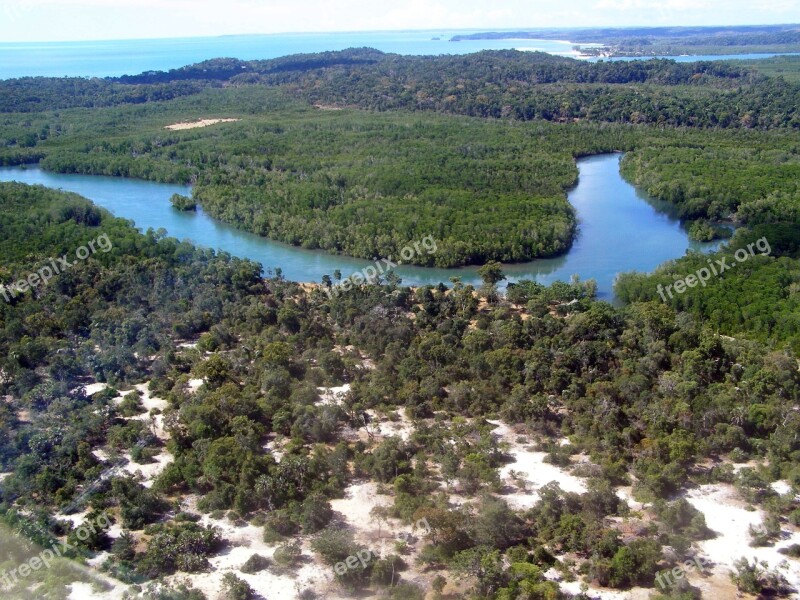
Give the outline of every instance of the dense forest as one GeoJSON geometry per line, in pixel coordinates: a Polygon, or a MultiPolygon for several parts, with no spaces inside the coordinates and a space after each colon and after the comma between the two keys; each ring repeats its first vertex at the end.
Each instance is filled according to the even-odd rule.
{"type": "MultiPolygon", "coordinates": [[[[258,265],[194,248],[151,231],[144,234],[77,197],[39,188],[6,183],[0,186],[0,226],[3,230],[5,282],[21,277],[51,252],[66,251],[103,232],[113,241],[113,251],[92,258],[48,286],[0,305],[3,411],[2,464],[8,472],[0,492],[2,516],[9,525],[32,519],[41,535],[74,540],[76,557],[111,551],[104,568],[118,580],[141,584],[176,573],[203,571],[225,542],[217,529],[197,522],[208,511],[263,527],[264,537],[280,549],[259,568],[289,569],[307,552],[330,566],[362,548],[332,521],[331,505],[353,481],[378,481],[393,500],[385,518],[410,523],[425,519],[431,528],[413,554],[431,587],[464,577],[479,598],[565,597],[542,573],[552,567],[609,587],[652,586],[657,572],[693,555],[692,542],[710,536],[701,514],[674,494],[691,483],[732,482],[777,518],[800,512],[794,497],[769,493],[769,482],[782,477],[797,482],[798,373],[791,355],[751,342],[720,336],[699,318],[657,302],[638,302],[619,309],[592,299],[591,288],[577,282],[546,288],[530,281],[516,284],[503,299],[492,290],[501,273],[495,267],[484,269],[485,287],[477,291],[468,286],[410,289],[397,280],[362,285],[335,297],[276,278],[260,280],[258,265]],[[486,417],[514,423],[522,434],[541,440],[553,463],[567,465],[576,454],[586,456],[587,493],[577,495],[550,484],[539,491],[539,501],[527,511],[511,508],[497,473],[508,457],[486,417]],[[174,458],[149,486],[118,470],[86,488],[118,461],[148,464],[166,443],[149,422],[161,417],[168,451],[174,458]],[[97,535],[83,541],[52,516],[54,510],[87,511],[86,521],[100,515],[121,525],[122,536],[97,535]],[[378,435],[348,437],[346,431],[371,431],[370,420],[399,410],[415,425],[408,439],[378,435]],[[613,490],[633,477],[636,497],[652,502],[646,516],[632,515],[613,490]],[[167,405],[146,415],[139,392],[113,398],[144,378],[167,405]],[[764,470],[698,467],[728,456],[765,462],[764,470]],[[351,381],[350,391],[340,405],[321,402],[318,387],[351,381]],[[82,386],[95,380],[111,387],[87,397],[82,386]],[[617,529],[618,518],[641,525],[634,536],[617,529]],[[453,491],[475,500],[454,508],[447,498],[453,491]],[[201,498],[194,511],[183,508],[186,495],[201,498]],[[266,453],[262,444],[276,436],[282,443],[266,453]],[[569,437],[568,446],[551,443],[555,434],[569,437]],[[196,348],[177,345],[182,340],[200,338],[196,348]]],[[[396,598],[421,598],[423,589],[407,580],[402,549],[336,578],[343,590],[388,590],[396,598]]],[[[779,575],[761,575],[743,566],[738,577],[760,592],[785,593],[779,575]]],[[[248,584],[228,579],[227,586],[250,593],[248,584]]]]}
{"type": "Polygon", "coordinates": [[[116,175],[195,184],[194,199],[215,217],[280,241],[368,258],[393,255],[408,242],[431,234],[442,241],[436,256],[414,256],[416,262],[441,266],[521,261],[565,252],[571,245],[577,226],[564,192],[576,179],[572,158],[612,150],[627,151],[622,173],[653,196],[677,205],[681,218],[752,222],[796,220],[793,206],[797,193],[797,146],[793,130],[800,98],[797,85],[724,63],[629,62],[592,64],[535,53],[485,52],[465,56],[403,57],[365,49],[244,62],[225,58],[172,71],[107,80],[33,79],[2,82],[5,102],[0,128],[0,164],[18,164],[35,161],[54,171],[116,175]],[[215,115],[240,117],[241,122],[206,130],[164,131],[163,126],[189,117],[215,115]],[[431,115],[431,111],[497,117],[490,121],[431,115]],[[393,114],[328,109],[350,104],[393,114]],[[521,126],[518,120],[537,120],[534,127],[521,126]],[[542,121],[567,121],[556,127],[542,121]],[[649,108],[630,104],[653,101],[649,108]],[[416,117],[395,109],[412,109],[416,117]],[[692,128],[664,128],[669,124],[692,128]]]}
{"type": "MultiPolygon", "coordinates": [[[[38,162],[47,170],[193,183],[192,198],[174,197],[176,208],[197,204],[212,215],[250,231],[294,244],[370,258],[395,255],[400,247],[426,236],[437,238],[438,252],[414,257],[421,265],[483,264],[479,289],[458,281],[412,289],[393,274],[328,295],[338,272],[316,285],[293,283],[252,263],[166,237],[164,230],[142,232],[75,195],[17,184],[0,184],[0,284],[9,285],[103,234],[114,249],[92,255],[46,284],[0,303],[0,518],[40,546],[69,541],[71,558],[150,598],[202,600],[206,593],[184,583],[213,584],[226,600],[252,599],[258,572],[274,583],[292,577],[302,600],[342,593],[419,600],[427,593],[508,600],[592,598],[588,588],[657,588],[658,575],[698,556],[712,532],[692,493],[726,489],[762,519],[747,532],[754,547],[774,547],[798,534],[800,350],[797,106],[800,86],[739,65],[661,61],[592,64],[520,52],[488,52],[456,57],[400,57],[363,49],[244,63],[227,58],[173,71],[108,80],[30,79],[0,82],[0,165],[38,162]],[[728,223],[738,230],[713,256],[690,253],[648,274],[625,274],[616,285],[621,307],[595,300],[593,282],[513,283],[501,295],[502,265],[568,250],[579,227],[565,194],[577,176],[576,157],[623,150],[622,173],[653,196],[670,203],[700,237],[728,223]],[[763,239],[770,247],[705,285],[662,299],[658,290],[763,239]],[[412,535],[349,567],[350,558],[372,550],[361,531],[372,518],[380,531],[415,528],[412,535]],[[301,577],[312,566],[333,582],[320,591],[301,577]],[[201,128],[166,129],[203,118],[238,119],[201,128]],[[115,527],[82,537],[81,527],[102,517],[115,527]],[[558,472],[561,480],[530,488],[537,471],[558,472]],[[361,516],[359,489],[383,501],[361,516]],[[528,472],[524,458],[543,456],[528,472]]],[[[716,569],[726,592],[779,597],[793,593],[785,572],[744,559],[716,569]]],[[[695,600],[702,584],[687,581],[652,592],[660,600],[695,600]]],[[[42,598],[67,598],[64,573],[37,581],[42,598]]],[[[17,547],[3,544],[0,565],[6,572],[25,560],[17,547]]],[[[11,597],[30,597],[29,580],[3,590],[11,597]]],[[[800,544],[780,548],[795,565],[800,544]]]]}

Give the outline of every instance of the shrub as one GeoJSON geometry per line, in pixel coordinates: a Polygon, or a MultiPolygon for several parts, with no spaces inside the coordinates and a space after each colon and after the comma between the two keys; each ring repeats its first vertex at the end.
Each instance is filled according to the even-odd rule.
{"type": "Polygon", "coordinates": [[[269,559],[259,554],[252,554],[245,562],[240,569],[241,572],[249,574],[255,573],[266,569],[270,563],[269,559]]]}

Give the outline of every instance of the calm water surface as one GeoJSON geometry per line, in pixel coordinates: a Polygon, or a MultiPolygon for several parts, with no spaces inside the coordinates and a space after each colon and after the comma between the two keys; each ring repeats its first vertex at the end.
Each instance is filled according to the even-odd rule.
{"type": "MultiPolygon", "coordinates": [[[[297,33],[163,39],[32,43],[0,43],[0,79],[33,76],[105,77],[139,73],[151,70],[169,70],[213,58],[232,57],[244,60],[267,59],[293,54],[340,50],[356,47],[370,47],[386,52],[410,55],[464,54],[485,50],[507,49],[534,50],[565,56],[577,56],[570,41],[524,39],[448,41],[453,35],[477,33],[475,30],[417,30],[411,31],[317,33],[297,33]]],[[[691,56],[669,57],[679,61],[764,58],[775,54],[743,54],[732,56],[691,56]]],[[[584,48],[593,44],[581,43],[584,48]]],[[[624,58],[612,60],[637,60],[624,58]]]]}
{"type": "MultiPolygon", "coordinates": [[[[634,270],[648,272],[664,261],[682,256],[688,248],[700,250],[713,249],[716,245],[691,242],[678,220],[668,214],[667,207],[646,199],[620,176],[619,169],[620,154],[607,154],[578,160],[579,183],[567,194],[579,217],[579,233],[570,251],[562,257],[504,266],[510,282],[525,278],[548,284],[556,280],[568,280],[575,273],[583,279],[595,278],[600,298],[611,299],[613,282],[618,273],[634,270]]],[[[63,189],[81,194],[120,217],[131,219],[140,230],[165,228],[170,236],[260,262],[267,272],[279,266],[287,279],[305,282],[319,282],[322,276],[339,268],[345,276],[372,263],[364,260],[332,255],[290,246],[241,231],[211,218],[200,209],[196,213],[176,211],[170,204],[169,197],[174,193],[190,194],[190,187],[111,177],[53,174],[37,167],[0,167],[0,181],[16,181],[63,189]]],[[[478,284],[477,268],[443,269],[402,266],[396,270],[406,284],[412,285],[448,283],[451,276],[460,276],[464,282],[478,284]]]]}

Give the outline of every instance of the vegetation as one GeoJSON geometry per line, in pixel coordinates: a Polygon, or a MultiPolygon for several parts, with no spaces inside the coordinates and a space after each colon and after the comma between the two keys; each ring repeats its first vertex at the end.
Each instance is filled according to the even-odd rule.
{"type": "MultiPolygon", "coordinates": [[[[391,256],[411,241],[430,235],[437,240],[437,254],[417,256],[422,265],[482,264],[480,290],[459,282],[410,289],[394,276],[355,285],[330,298],[321,287],[263,276],[261,266],[168,238],[162,230],[142,232],[73,194],[10,183],[0,185],[0,283],[15,282],[45,262],[106,233],[114,249],[92,255],[45,285],[0,304],[0,461],[0,517],[40,545],[70,540],[76,557],[111,551],[102,569],[127,584],[152,585],[174,574],[203,572],[225,544],[219,523],[254,526],[276,550],[269,560],[255,553],[222,581],[225,598],[254,597],[246,578],[266,568],[285,575],[311,559],[333,570],[336,586],[396,598],[421,598],[426,591],[411,582],[410,567],[441,594],[447,580],[476,595],[509,600],[563,595],[547,571],[617,589],[653,585],[656,574],[696,555],[696,543],[711,536],[702,514],[680,496],[688,486],[713,482],[732,484],[746,501],[760,505],[768,518],[751,532],[754,543],[770,544],[787,525],[800,523],[797,494],[777,495],[769,484],[778,479],[800,484],[798,253],[796,87],[737,67],[712,63],[681,65],[665,61],[597,66],[515,53],[481,53],[470,57],[404,58],[362,50],[241,64],[231,60],[111,81],[81,81],[71,99],[60,99],[68,80],[6,81],[0,136],[0,160],[13,165],[36,158],[46,168],[63,172],[102,173],[193,184],[193,198],[211,214],[274,239],[359,256],[391,256]],[[623,274],[616,289],[623,307],[596,301],[593,282],[515,282],[501,295],[502,262],[554,254],[569,247],[577,224],[564,192],[575,181],[574,157],[624,149],[624,175],[676,209],[699,239],[719,236],[718,221],[740,226],[727,245],[711,256],[691,253],[647,274],[623,274]],[[407,528],[424,521],[430,530],[366,560],[346,561],[369,551],[332,510],[353,483],[373,485],[388,503],[372,516],[407,528]],[[522,445],[545,452],[549,463],[583,478],[584,494],[549,483],[536,490],[537,501],[521,509],[508,492],[526,478],[502,474],[522,445]],[[706,284],[661,299],[658,290],[760,240],[770,245],[706,284]],[[123,531],[80,538],[63,516],[85,510],[117,522],[123,531]],[[221,115],[242,120],[201,129],[165,131],[175,121],[221,115]],[[134,91],[158,88],[182,97],[131,106],[134,91]],[[147,413],[138,392],[118,393],[144,381],[164,405],[147,413]],[[130,473],[162,451],[170,457],[147,481],[130,473]],[[626,485],[643,504],[632,511],[616,492],[626,485]],[[346,384],[349,391],[332,403],[319,389],[346,384]],[[374,109],[324,110],[308,101],[374,109]],[[388,420],[403,421],[405,435],[386,433],[388,420]],[[86,384],[106,382],[109,388],[87,396],[86,384]],[[759,465],[734,472],[730,461],[759,465]]],[[[788,594],[781,577],[746,560],[737,563],[731,584],[748,593],[788,594]]],[[[153,597],[198,599],[200,592],[183,587],[155,589],[153,597]]],[[[669,596],[692,598],[684,588],[669,596]]]]}
{"type": "Polygon", "coordinates": [[[197,204],[192,198],[179,194],[174,194],[170,199],[171,204],[177,209],[183,211],[192,211],[196,210],[197,204]]]}

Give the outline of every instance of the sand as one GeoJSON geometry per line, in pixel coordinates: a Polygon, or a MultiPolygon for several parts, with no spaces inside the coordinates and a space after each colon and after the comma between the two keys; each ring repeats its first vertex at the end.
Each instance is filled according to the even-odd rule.
{"type": "Polygon", "coordinates": [[[102,391],[108,387],[108,384],[104,383],[98,382],[83,386],[84,393],[88,396],[90,396],[101,391],[102,391]]]}
{"type": "Polygon", "coordinates": [[[241,119],[231,118],[218,118],[216,119],[202,119],[192,122],[181,122],[166,126],[165,129],[172,130],[183,130],[206,127],[212,125],[220,123],[235,122],[239,121],[241,119]]]}
{"type": "Polygon", "coordinates": [[[516,460],[501,467],[500,475],[505,484],[516,491],[502,496],[512,508],[519,510],[530,508],[539,500],[537,490],[548,483],[557,482],[563,491],[582,493],[586,492],[586,485],[582,479],[571,474],[563,468],[544,462],[547,453],[530,450],[516,441],[517,436],[508,425],[499,421],[487,421],[497,427],[491,432],[510,447],[508,453],[516,460]],[[526,484],[526,491],[519,491],[510,476],[511,470],[518,473],[526,484]]]}
{"type": "MultiPolygon", "coordinates": [[[[261,596],[270,600],[295,600],[303,589],[310,588],[318,592],[328,591],[323,597],[339,600],[333,582],[333,570],[315,561],[308,547],[308,540],[303,541],[303,555],[307,560],[294,571],[279,574],[269,569],[253,574],[240,573],[239,568],[251,555],[257,553],[268,558],[274,554],[277,544],[267,544],[263,542],[263,528],[250,525],[238,527],[226,519],[213,519],[208,515],[203,515],[201,524],[218,527],[223,538],[229,541],[230,545],[217,555],[209,559],[211,566],[210,572],[193,574],[180,573],[166,579],[172,582],[186,580],[190,581],[194,587],[204,592],[209,599],[217,598],[221,588],[222,577],[227,572],[232,572],[245,581],[261,596]]],[[[192,509],[196,496],[188,502],[185,508],[192,509]]]]}
{"type": "Polygon", "coordinates": [[[323,387],[318,387],[317,389],[321,400],[316,404],[321,405],[341,405],[346,395],[351,390],[351,384],[347,383],[340,386],[327,388],[323,387]]]}
{"type": "Polygon", "coordinates": [[[800,542],[800,532],[788,530],[785,525],[782,538],[771,547],[754,548],[749,546],[751,539],[748,530],[750,525],[758,525],[763,522],[764,512],[760,510],[747,510],[747,504],[740,499],[734,487],[727,484],[711,484],[698,487],[687,494],[687,499],[693,506],[704,514],[708,527],[718,534],[716,538],[697,543],[701,554],[716,565],[710,569],[712,576],[704,579],[699,573],[689,573],[689,580],[703,591],[705,597],[736,597],[736,590],[729,578],[734,562],[743,556],[752,562],[754,558],[768,563],[770,569],[775,569],[785,577],[790,585],[800,590],[800,563],[779,553],[778,549],[800,542]]]}

